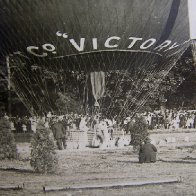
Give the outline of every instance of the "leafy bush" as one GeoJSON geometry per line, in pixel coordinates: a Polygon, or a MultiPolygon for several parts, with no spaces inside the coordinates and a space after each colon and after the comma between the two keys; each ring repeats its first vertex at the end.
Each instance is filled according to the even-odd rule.
{"type": "Polygon", "coordinates": [[[1,118],[0,121],[0,160],[8,158],[9,159],[16,159],[17,157],[17,150],[15,142],[14,135],[11,131],[11,129],[10,124],[8,120],[4,118],[1,118]]]}
{"type": "Polygon", "coordinates": [[[31,152],[31,159],[30,163],[36,172],[41,173],[53,173],[55,170],[58,163],[56,155],[55,148],[54,140],[50,135],[50,133],[51,131],[45,127],[43,122],[39,122],[37,128],[37,130],[32,139],[31,144],[32,149],[31,152]]]}
{"type": "Polygon", "coordinates": [[[131,136],[131,143],[129,144],[133,145],[134,148],[137,148],[141,143],[143,141],[147,138],[148,134],[148,126],[144,118],[142,117],[136,117],[135,120],[135,122],[130,122],[128,125],[128,131],[130,132],[131,136]]]}

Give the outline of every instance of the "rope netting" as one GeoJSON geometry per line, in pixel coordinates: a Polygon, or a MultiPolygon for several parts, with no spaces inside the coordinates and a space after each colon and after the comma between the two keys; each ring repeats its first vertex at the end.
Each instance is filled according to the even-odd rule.
{"type": "MultiPolygon", "coordinates": [[[[102,98],[99,99],[100,112],[104,112],[108,116],[116,115],[123,118],[129,109],[133,115],[142,108],[151,94],[158,88],[161,82],[172,68],[190,44],[187,25],[188,23],[186,5],[186,1],[172,0],[161,1],[151,0],[140,1],[132,0],[114,1],[108,0],[101,3],[94,1],[56,1],[52,0],[48,1],[20,1],[16,3],[5,0],[0,3],[2,20],[1,25],[4,29],[0,33],[4,39],[1,39],[1,48],[3,56],[13,53],[10,60],[11,78],[11,83],[13,88],[29,111],[33,109],[35,114],[42,112],[60,110],[60,108],[56,108],[55,103],[59,93],[69,93],[74,95],[76,99],[82,103],[87,102],[92,93],[88,92],[91,90],[88,84],[90,72],[105,71],[105,92],[102,98]],[[126,100],[122,104],[117,113],[115,105],[121,96],[126,96],[126,100]],[[157,84],[146,91],[146,86],[150,78],[155,78],[157,84]],[[125,80],[131,83],[127,86],[123,86],[125,80]]],[[[89,103],[83,105],[87,107],[89,103]]]]}
{"type": "MultiPolygon", "coordinates": [[[[106,95],[99,100],[100,108],[100,112],[103,110],[109,116],[116,114],[115,109],[115,105],[121,95],[121,85],[124,80],[129,80],[131,88],[128,87],[125,89],[127,96],[118,114],[121,118],[128,111],[132,111],[133,114],[138,111],[147,101],[151,93],[158,88],[162,81],[178,60],[185,50],[189,43],[187,43],[187,46],[182,49],[175,55],[158,65],[154,65],[154,58],[146,58],[145,54],[140,55],[142,60],[140,64],[135,68],[128,66],[127,69],[106,71],[106,95]],[[151,76],[155,80],[156,85],[146,91],[145,87],[151,76]],[[108,88],[111,92],[110,93],[111,98],[108,106],[106,105],[107,93],[108,88]],[[133,77],[131,78],[127,78],[127,74],[133,77]],[[114,84],[110,83],[115,80],[114,84]],[[112,80],[111,76],[115,77],[112,80]]],[[[54,105],[56,96],[50,96],[53,94],[63,93],[70,90],[66,86],[71,84],[66,79],[66,77],[70,77],[71,74],[75,76],[72,81],[74,81],[75,85],[72,84],[72,92],[77,90],[76,96],[80,96],[81,99],[86,99],[86,96],[82,96],[86,84],[88,80],[86,72],[82,71],[78,71],[68,72],[63,70],[63,67],[51,70],[45,67],[36,65],[29,66],[23,63],[20,58],[14,58],[16,65],[13,69],[12,79],[11,77],[12,86],[28,109],[30,111],[32,107],[36,111],[54,111],[55,109],[54,105]],[[77,77],[83,78],[81,80],[77,77]],[[62,88],[66,87],[66,90],[62,88]]],[[[128,54],[122,62],[126,64],[134,64],[128,54]]],[[[133,55],[137,58],[137,54],[133,55]]]]}

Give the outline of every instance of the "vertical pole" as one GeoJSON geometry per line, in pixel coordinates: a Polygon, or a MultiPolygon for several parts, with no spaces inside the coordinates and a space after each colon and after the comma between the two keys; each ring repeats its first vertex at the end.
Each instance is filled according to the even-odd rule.
{"type": "Polygon", "coordinates": [[[194,40],[192,40],[192,50],[193,60],[193,64],[195,68],[196,66],[196,39],[194,40]]]}
{"type": "Polygon", "coordinates": [[[7,74],[7,81],[8,95],[8,116],[11,117],[11,90],[10,75],[11,77],[10,68],[10,58],[8,54],[6,57],[7,74]]]}
{"type": "Polygon", "coordinates": [[[195,7],[196,3],[195,0],[188,0],[188,7],[189,23],[189,29],[190,39],[196,39],[196,16],[195,7]]]}

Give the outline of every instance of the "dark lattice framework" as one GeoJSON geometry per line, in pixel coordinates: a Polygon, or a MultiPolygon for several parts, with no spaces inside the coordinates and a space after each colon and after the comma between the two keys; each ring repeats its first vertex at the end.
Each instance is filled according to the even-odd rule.
{"type": "MultiPolygon", "coordinates": [[[[121,72],[120,76],[117,74],[116,82],[113,86],[113,98],[107,109],[111,113],[117,97],[120,96],[119,87],[124,79],[127,72],[135,78],[133,82],[137,83],[137,91],[130,89],[127,93],[129,98],[124,103],[118,115],[123,115],[125,110],[138,111],[145,103],[149,96],[159,85],[161,81],[168,73],[190,44],[187,11],[187,1],[179,0],[166,0],[162,1],[154,0],[123,0],[119,1],[115,0],[59,0],[27,1],[2,0],[0,3],[0,42],[1,60],[12,53],[10,64],[12,73],[11,82],[12,86],[18,95],[29,110],[33,107],[37,112],[41,110],[45,111],[53,109],[54,103],[52,99],[50,86],[54,86],[62,80],[62,86],[66,86],[66,75],[71,73],[80,75],[85,82],[89,72],[98,71],[104,71],[109,75],[113,72],[121,72]],[[159,79],[156,86],[149,91],[144,91],[143,84],[152,75],[157,75],[159,79]],[[171,44],[161,49],[158,47],[166,41],[171,41],[171,44]],[[134,37],[139,40],[133,47],[129,47],[133,39],[129,37],[134,37]],[[112,37],[110,44],[107,48],[106,40],[112,37]],[[143,47],[155,41],[152,47],[143,47]],[[84,40],[83,49],[80,48],[84,40]],[[151,41],[144,44],[149,38],[151,41]],[[172,50],[168,48],[174,46],[172,50]],[[49,84],[47,80],[51,80],[49,84]]],[[[81,80],[75,77],[76,86],[81,87],[81,80]]],[[[101,107],[104,102],[104,98],[100,100],[101,107]]],[[[106,87],[110,81],[109,79],[106,83],[106,87]]],[[[59,87],[59,92],[64,90],[59,87]]],[[[53,93],[58,93],[54,89],[53,93]]]]}

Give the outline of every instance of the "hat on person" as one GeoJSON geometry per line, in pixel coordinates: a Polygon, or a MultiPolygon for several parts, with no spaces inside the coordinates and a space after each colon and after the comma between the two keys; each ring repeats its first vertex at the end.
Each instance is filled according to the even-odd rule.
{"type": "Polygon", "coordinates": [[[151,142],[151,140],[148,136],[145,140],[145,142],[151,142]]]}

